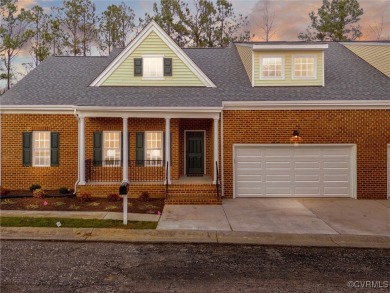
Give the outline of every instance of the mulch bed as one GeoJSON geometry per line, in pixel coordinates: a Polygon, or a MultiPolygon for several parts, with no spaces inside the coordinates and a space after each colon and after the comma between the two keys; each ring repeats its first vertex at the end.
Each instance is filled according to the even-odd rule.
{"type": "MultiPolygon", "coordinates": [[[[122,201],[111,202],[104,198],[92,198],[92,200],[88,202],[82,202],[80,199],[73,196],[69,197],[65,196],[66,197],[47,197],[43,199],[29,198],[11,198],[1,199],[0,204],[0,210],[20,210],[43,211],[93,211],[116,212],[122,212],[123,210],[122,201]]],[[[128,213],[140,213],[157,214],[158,212],[162,212],[164,205],[164,199],[148,199],[148,201],[143,201],[136,199],[128,199],[128,213]]]]}

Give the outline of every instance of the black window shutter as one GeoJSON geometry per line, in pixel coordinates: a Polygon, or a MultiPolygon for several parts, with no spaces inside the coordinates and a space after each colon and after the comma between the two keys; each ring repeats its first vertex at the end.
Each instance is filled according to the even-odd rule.
{"type": "Polygon", "coordinates": [[[102,164],[102,141],[103,137],[102,132],[94,132],[93,141],[93,157],[94,165],[97,166],[101,166],[102,164]]]}
{"type": "Polygon", "coordinates": [[[53,166],[59,166],[59,133],[57,132],[51,132],[51,150],[50,165],[53,166]]]}
{"type": "Polygon", "coordinates": [[[134,76],[142,76],[142,58],[134,58],[134,76]]]}
{"type": "Polygon", "coordinates": [[[24,132],[23,135],[23,166],[31,166],[32,150],[32,132],[24,132]]]}
{"type": "Polygon", "coordinates": [[[136,135],[136,166],[143,166],[144,164],[144,132],[137,132],[136,135]]]}
{"type": "Polygon", "coordinates": [[[172,58],[164,58],[164,76],[172,76],[172,58]]]}

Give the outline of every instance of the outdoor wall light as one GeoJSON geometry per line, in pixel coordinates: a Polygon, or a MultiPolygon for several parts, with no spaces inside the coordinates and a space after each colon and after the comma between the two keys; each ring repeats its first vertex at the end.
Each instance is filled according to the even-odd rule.
{"type": "Polygon", "coordinates": [[[293,130],[293,133],[290,139],[290,142],[296,144],[298,144],[303,141],[303,138],[300,136],[299,131],[299,127],[296,128],[298,129],[293,130]]]}

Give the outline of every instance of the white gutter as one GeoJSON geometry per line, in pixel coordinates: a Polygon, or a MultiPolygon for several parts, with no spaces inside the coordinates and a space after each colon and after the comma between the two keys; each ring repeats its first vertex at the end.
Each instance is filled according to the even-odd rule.
{"type": "Polygon", "coordinates": [[[365,101],[355,100],[347,100],[329,101],[331,100],[323,101],[228,101],[222,102],[224,110],[331,110],[354,109],[390,109],[390,94],[389,96],[389,100],[374,100],[370,101],[364,100],[365,101]]]}
{"type": "Polygon", "coordinates": [[[253,44],[253,50],[321,50],[326,49],[328,48],[328,44],[267,44],[262,45],[258,44],[253,44]]]}

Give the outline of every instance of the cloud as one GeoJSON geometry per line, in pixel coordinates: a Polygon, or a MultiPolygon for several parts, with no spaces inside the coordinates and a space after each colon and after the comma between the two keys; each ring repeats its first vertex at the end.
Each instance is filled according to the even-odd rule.
{"type": "Polygon", "coordinates": [[[38,4],[36,0],[18,0],[17,4],[19,8],[29,9],[34,6],[38,4]]]}

